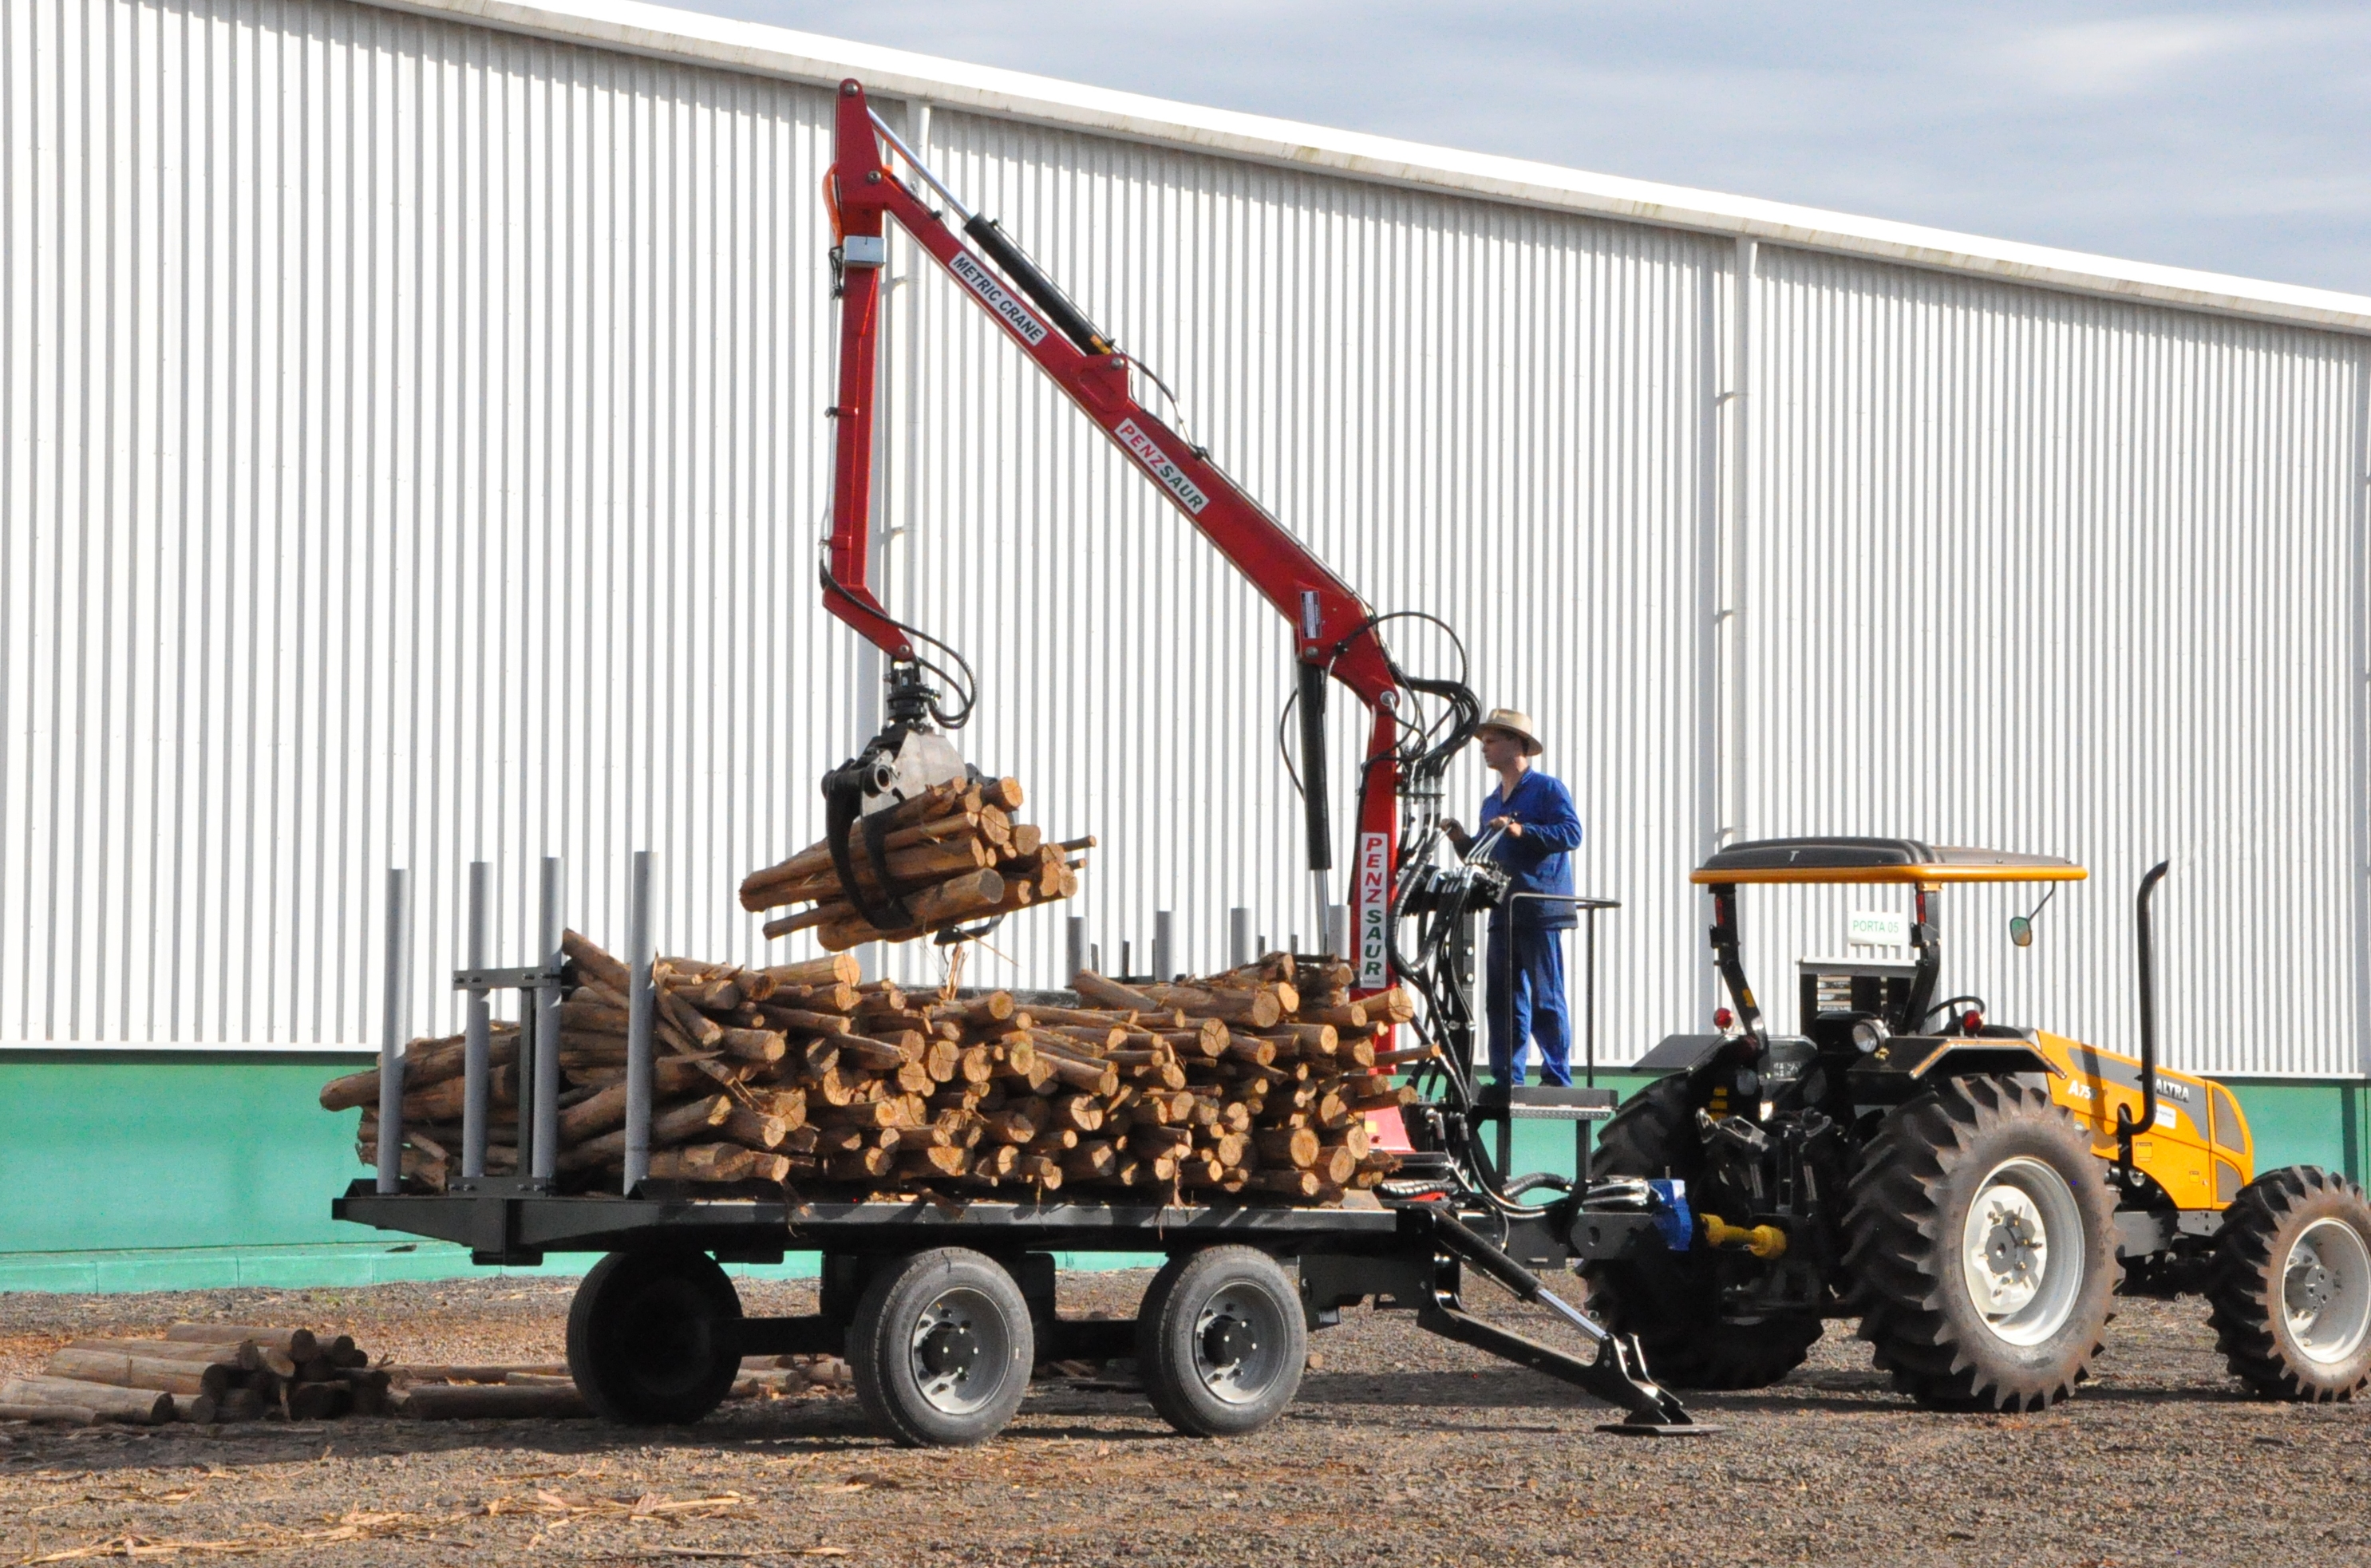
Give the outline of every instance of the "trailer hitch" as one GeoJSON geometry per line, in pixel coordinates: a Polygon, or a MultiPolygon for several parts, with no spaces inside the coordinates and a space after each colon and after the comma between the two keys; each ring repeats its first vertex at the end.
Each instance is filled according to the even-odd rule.
{"type": "Polygon", "coordinates": [[[1418,1324],[1429,1331],[1568,1382],[1629,1412],[1624,1422],[1601,1424],[1598,1431],[1639,1435],[1702,1435],[1720,1428],[1694,1421],[1678,1399],[1650,1379],[1637,1336],[1614,1334],[1546,1288],[1534,1274],[1438,1204],[1417,1204],[1401,1211],[1428,1220],[1437,1247],[1494,1278],[1525,1302],[1548,1307],[1577,1330],[1595,1346],[1594,1357],[1587,1360],[1477,1319],[1466,1310],[1453,1285],[1436,1283],[1417,1310],[1418,1324]]]}

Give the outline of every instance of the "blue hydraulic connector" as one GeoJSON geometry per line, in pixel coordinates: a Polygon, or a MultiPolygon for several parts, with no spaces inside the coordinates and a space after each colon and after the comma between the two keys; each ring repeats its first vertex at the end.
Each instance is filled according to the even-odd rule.
{"type": "Polygon", "coordinates": [[[1645,1182],[1652,1196],[1653,1209],[1658,1229],[1669,1250],[1676,1252],[1691,1250],[1694,1236],[1694,1216],[1687,1197],[1685,1180],[1650,1180],[1645,1182]]]}

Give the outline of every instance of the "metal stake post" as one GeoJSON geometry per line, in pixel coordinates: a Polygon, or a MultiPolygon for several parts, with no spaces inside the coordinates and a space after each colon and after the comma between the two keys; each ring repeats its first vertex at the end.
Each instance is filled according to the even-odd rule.
{"type": "Polygon", "coordinates": [[[630,864],[627,925],[630,975],[625,1152],[623,1190],[629,1196],[647,1178],[653,1082],[653,1044],[655,1000],[653,980],[653,957],[651,914],[653,852],[643,850],[633,853],[630,864]]]}
{"type": "Polygon", "coordinates": [[[1324,941],[1325,956],[1337,959],[1349,957],[1349,911],[1347,905],[1333,905],[1326,911],[1326,925],[1324,941]]]}
{"type": "Polygon", "coordinates": [[[1066,919],[1066,969],[1057,988],[1067,988],[1075,975],[1091,966],[1089,946],[1086,937],[1086,921],[1083,917],[1072,916],[1066,919]]]}
{"type": "Polygon", "coordinates": [[[1173,913],[1167,910],[1157,910],[1155,914],[1151,954],[1151,974],[1156,982],[1167,983],[1175,976],[1173,913]]]}
{"type": "Polygon", "coordinates": [[[1253,962],[1258,955],[1253,951],[1251,912],[1247,907],[1230,907],[1228,947],[1230,967],[1239,968],[1253,962]]]}
{"type": "MultiPolygon", "coordinates": [[[[465,1085],[462,1174],[466,1181],[484,1179],[489,1130],[491,1007],[488,988],[471,987],[465,1001],[465,1085]]],[[[483,969],[491,964],[491,864],[483,860],[471,862],[468,868],[466,948],[468,965],[472,969],[483,969]]]]}
{"type": "Polygon", "coordinates": [[[404,1012],[406,974],[409,960],[409,897],[408,872],[400,869],[389,870],[387,905],[386,981],[382,1023],[376,1189],[389,1195],[401,1191],[400,1152],[403,1141],[402,1107],[406,1032],[404,1012]]]}
{"type": "MultiPolygon", "coordinates": [[[[533,1103],[534,1150],[530,1176],[541,1182],[556,1177],[560,1080],[559,1012],[561,1001],[557,985],[546,985],[536,988],[531,1005],[537,1019],[533,1103]]],[[[555,973],[565,961],[561,947],[561,860],[556,857],[546,857],[542,862],[538,951],[538,962],[555,973]]]]}

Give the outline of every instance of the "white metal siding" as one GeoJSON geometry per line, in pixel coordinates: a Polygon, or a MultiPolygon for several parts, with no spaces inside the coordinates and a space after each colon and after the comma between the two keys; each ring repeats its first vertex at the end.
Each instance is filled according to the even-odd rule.
{"type": "MultiPolygon", "coordinates": [[[[418,1021],[446,1020],[466,861],[493,857],[516,957],[537,855],[568,858],[571,918],[614,940],[627,851],[660,851],[668,948],[755,957],[761,945],[730,894],[741,872],[814,836],[816,776],[861,739],[871,706],[853,638],[818,610],[812,574],[827,481],[830,314],[817,184],[828,154],[828,90],[317,0],[19,0],[0,23],[0,1042],[330,1043],[367,1038],[383,868],[410,865],[417,896],[418,1021]]],[[[1704,1012],[1701,905],[1682,881],[1709,826],[1920,832],[2092,857],[2103,879],[2053,906],[2021,987],[1960,897],[1948,928],[2010,1011],[2116,1039],[2130,976],[2112,912],[2157,836],[2208,860],[2168,888],[2169,998],[2188,1064],[2298,1072],[2355,1069],[2359,342],[1761,248],[1759,308],[1740,349],[1729,239],[1391,186],[968,113],[893,106],[956,188],[1006,224],[1111,331],[1176,386],[1196,436],[1380,608],[1433,611],[1464,631],[1483,698],[1538,714],[1588,825],[1580,882],[1626,904],[1604,927],[1602,1039],[1617,1061],[1704,1012]],[[1741,744],[1706,749],[1719,711],[1742,712],[1741,744]],[[1749,398],[1727,400],[1741,353],[1760,367],[1749,398]]],[[[1108,953],[1174,908],[1184,965],[1217,962],[1232,904],[1274,937],[1314,934],[1274,730],[1289,646],[1274,616],[967,303],[899,243],[885,319],[891,600],[976,657],[986,690],[966,753],[1029,782],[1035,820],[1104,841],[1076,905],[1012,923],[970,974],[1033,985],[1056,978],[1062,913],[1083,914],[1108,953]]],[[[1336,710],[1339,858],[1358,737],[1336,710]]],[[[1752,933],[1765,971],[1810,929],[1765,923],[1752,933]]],[[[1412,664],[1444,663],[1440,639],[1405,624],[1393,637],[1412,664]]],[[[1463,815],[1484,790],[1478,763],[1456,785],[1463,815]]]]}

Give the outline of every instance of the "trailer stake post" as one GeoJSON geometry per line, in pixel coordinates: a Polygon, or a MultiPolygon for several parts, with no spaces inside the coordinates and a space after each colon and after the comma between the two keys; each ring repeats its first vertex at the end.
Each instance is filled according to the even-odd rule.
{"type": "Polygon", "coordinates": [[[655,1002],[653,974],[652,901],[653,852],[640,849],[631,856],[627,920],[630,980],[626,1092],[626,1138],[623,1193],[630,1197],[648,1176],[653,1079],[653,1043],[655,1002]]]}
{"type": "MultiPolygon", "coordinates": [[[[462,1178],[468,1182],[484,1179],[490,1133],[488,1114],[490,1093],[491,1009],[489,990],[483,986],[468,988],[465,1007],[465,1078],[462,1178]]],[[[468,865],[466,940],[467,961],[472,969],[482,969],[491,963],[491,863],[479,859],[468,865]]]]}
{"type": "Polygon", "coordinates": [[[1252,933],[1252,913],[1247,907],[1232,906],[1228,912],[1228,961],[1230,968],[1240,968],[1251,963],[1258,955],[1253,951],[1252,933]]]}
{"type": "MultiPolygon", "coordinates": [[[[560,987],[553,983],[537,987],[528,1004],[537,1017],[533,1106],[534,1148],[530,1175],[540,1182],[555,1178],[559,1139],[560,1044],[559,1034],[560,987]]],[[[565,961],[561,947],[562,861],[557,857],[545,857],[541,868],[537,960],[547,971],[556,974],[565,961]]]]}
{"type": "Polygon", "coordinates": [[[405,1070],[405,991],[409,956],[409,886],[407,870],[393,868],[388,873],[385,958],[385,992],[383,1007],[376,1186],[379,1193],[392,1194],[400,1192],[403,1136],[402,1104],[405,1070]]]}

